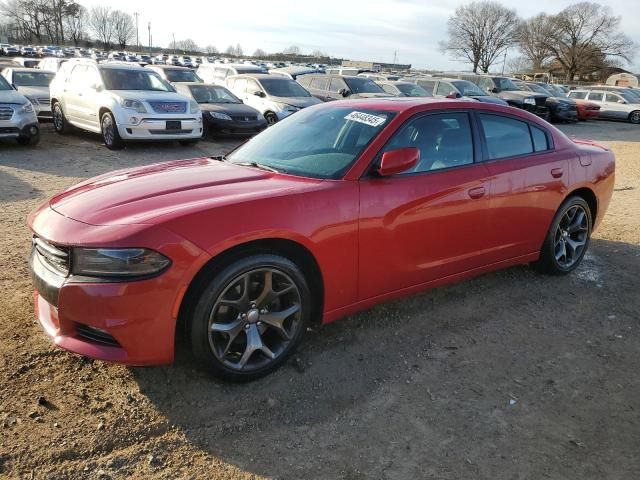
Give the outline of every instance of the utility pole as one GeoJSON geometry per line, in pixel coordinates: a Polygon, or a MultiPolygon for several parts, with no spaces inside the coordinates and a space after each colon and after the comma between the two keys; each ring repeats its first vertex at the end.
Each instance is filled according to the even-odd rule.
{"type": "Polygon", "coordinates": [[[173,41],[173,52],[175,55],[176,44],[175,37],[175,33],[172,33],[173,41]]]}
{"type": "Polygon", "coordinates": [[[397,61],[397,51],[394,51],[393,66],[393,70],[395,70],[395,66],[397,61]]]}
{"type": "Polygon", "coordinates": [[[139,36],[139,27],[138,29],[139,14],[138,12],[134,12],[134,16],[136,21],[136,45],[138,50],[140,49],[139,36]]]}
{"type": "Polygon", "coordinates": [[[148,26],[149,44],[149,55],[151,58],[152,52],[152,45],[151,26],[151,22],[148,22],[148,26]]]}

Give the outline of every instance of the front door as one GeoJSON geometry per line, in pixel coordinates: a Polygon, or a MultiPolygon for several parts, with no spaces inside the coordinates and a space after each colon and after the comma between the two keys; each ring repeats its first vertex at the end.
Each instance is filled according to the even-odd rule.
{"type": "Polygon", "coordinates": [[[406,147],[420,148],[420,161],[413,170],[396,175],[382,178],[372,174],[360,179],[359,293],[361,300],[469,270],[483,265],[488,215],[489,174],[485,164],[473,162],[478,152],[469,115],[463,111],[423,115],[409,121],[397,131],[383,151],[406,147]]]}

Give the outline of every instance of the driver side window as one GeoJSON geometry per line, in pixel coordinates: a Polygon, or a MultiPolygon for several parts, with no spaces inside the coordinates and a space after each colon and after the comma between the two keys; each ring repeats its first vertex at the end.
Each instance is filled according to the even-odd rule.
{"type": "Polygon", "coordinates": [[[416,166],[404,174],[434,171],[460,166],[472,164],[474,160],[472,133],[468,113],[444,113],[423,116],[410,121],[401,128],[387,145],[384,151],[400,148],[415,147],[420,150],[420,159],[416,166]]]}

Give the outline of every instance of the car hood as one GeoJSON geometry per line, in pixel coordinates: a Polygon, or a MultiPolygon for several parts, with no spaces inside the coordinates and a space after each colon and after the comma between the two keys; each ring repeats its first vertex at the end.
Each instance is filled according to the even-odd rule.
{"type": "Polygon", "coordinates": [[[259,115],[258,111],[252,107],[241,103],[233,104],[199,104],[202,111],[212,111],[221,112],[234,115],[259,115]]]}
{"type": "Polygon", "coordinates": [[[312,96],[308,97],[277,97],[273,96],[275,97],[270,97],[273,101],[289,105],[300,108],[304,108],[310,106],[315,105],[322,102],[318,99],[312,96]]]}
{"type": "Polygon", "coordinates": [[[42,87],[22,86],[18,86],[18,92],[23,95],[27,96],[42,97],[49,97],[49,87],[42,87]]]}
{"type": "Polygon", "coordinates": [[[155,164],[148,166],[116,171],[84,181],[53,197],[49,204],[52,209],[69,218],[92,225],[110,225],[153,224],[158,223],[160,218],[179,216],[190,211],[219,207],[229,204],[277,196],[295,189],[302,189],[321,181],[286,175],[282,175],[207,158],[200,158],[155,164]]]}
{"type": "Polygon", "coordinates": [[[0,90],[0,103],[23,104],[28,100],[22,94],[12,89],[10,90],[0,90]]]}
{"type": "Polygon", "coordinates": [[[499,92],[499,97],[504,99],[517,100],[522,100],[526,98],[548,98],[545,95],[533,92],[523,91],[510,90],[506,91],[499,92]]]}
{"type": "Polygon", "coordinates": [[[143,100],[162,101],[178,101],[187,102],[190,100],[183,95],[173,92],[167,92],[147,90],[109,90],[108,92],[113,96],[117,98],[126,98],[136,100],[145,99],[143,100]]]}
{"type": "Polygon", "coordinates": [[[508,105],[508,103],[504,100],[500,98],[495,97],[488,95],[475,95],[470,97],[468,97],[481,102],[486,103],[501,105],[508,105]]]}

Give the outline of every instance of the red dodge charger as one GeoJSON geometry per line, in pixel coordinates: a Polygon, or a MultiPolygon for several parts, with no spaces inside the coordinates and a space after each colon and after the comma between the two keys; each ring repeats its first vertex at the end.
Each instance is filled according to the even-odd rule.
{"type": "Polygon", "coordinates": [[[615,163],[612,151],[589,141],[573,141],[545,121],[522,110],[496,105],[441,99],[387,98],[338,101],[307,108],[270,128],[226,156],[170,162],[118,171],[87,180],[54,197],[28,216],[34,242],[30,259],[37,317],[57,346],[93,358],[135,365],[161,364],[173,361],[177,327],[182,326],[193,354],[210,372],[228,379],[249,380],[265,374],[281,364],[300,342],[308,324],[328,322],[391,299],[513,265],[531,263],[542,272],[564,275],[577,267],[586,253],[591,233],[602,220],[613,192],[615,163]]]}

